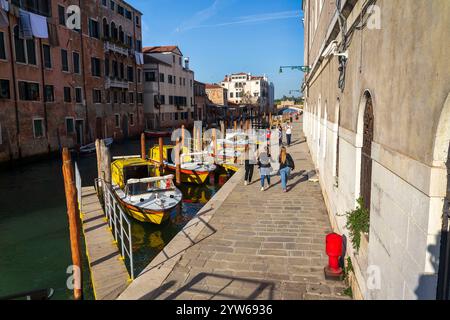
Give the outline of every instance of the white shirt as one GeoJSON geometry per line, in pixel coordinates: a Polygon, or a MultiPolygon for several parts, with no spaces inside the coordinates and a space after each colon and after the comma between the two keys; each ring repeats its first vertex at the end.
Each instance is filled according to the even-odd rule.
{"type": "Polygon", "coordinates": [[[287,125],[286,128],[286,134],[291,134],[292,132],[291,126],[289,125],[287,125]]]}

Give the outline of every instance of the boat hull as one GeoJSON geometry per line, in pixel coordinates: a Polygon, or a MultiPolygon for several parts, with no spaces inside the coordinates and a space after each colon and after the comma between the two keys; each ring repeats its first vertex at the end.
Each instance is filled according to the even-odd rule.
{"type": "MultiPolygon", "coordinates": [[[[190,183],[201,184],[205,183],[205,182],[208,177],[210,172],[208,171],[196,171],[184,169],[181,169],[180,172],[181,182],[186,183],[190,183]]],[[[165,169],[173,173],[176,173],[176,167],[174,166],[167,165],[166,164],[165,169]]]]}
{"type": "Polygon", "coordinates": [[[142,222],[151,223],[159,225],[168,219],[170,215],[171,210],[177,207],[175,206],[163,211],[157,211],[142,209],[125,202],[120,197],[116,196],[116,198],[119,202],[121,206],[128,215],[137,220],[142,222]]]}

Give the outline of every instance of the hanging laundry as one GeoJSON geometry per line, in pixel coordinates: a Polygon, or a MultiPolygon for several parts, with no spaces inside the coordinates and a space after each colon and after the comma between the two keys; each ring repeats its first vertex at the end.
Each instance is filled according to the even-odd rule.
{"type": "Polygon", "coordinates": [[[6,0],[0,0],[0,9],[2,9],[7,12],[9,12],[10,8],[9,6],[9,2],[6,0]]]}
{"type": "Polygon", "coordinates": [[[20,36],[24,39],[32,39],[33,35],[31,26],[30,13],[26,11],[20,9],[19,12],[20,17],[19,20],[19,30],[20,36]]]}
{"type": "Polygon", "coordinates": [[[135,55],[135,59],[137,64],[141,65],[145,64],[144,63],[143,53],[137,52],[136,50],[135,55]]]}
{"type": "Polygon", "coordinates": [[[0,9],[0,28],[4,28],[8,26],[9,24],[8,13],[3,10],[0,9]]]}
{"type": "Polygon", "coordinates": [[[57,29],[57,27],[55,24],[48,22],[48,26],[49,44],[54,47],[56,47],[60,45],[59,40],[57,29]]]}
{"type": "Polygon", "coordinates": [[[34,37],[39,38],[47,38],[49,37],[48,32],[47,21],[46,17],[32,13],[29,13],[30,17],[30,21],[32,32],[34,37]]]}

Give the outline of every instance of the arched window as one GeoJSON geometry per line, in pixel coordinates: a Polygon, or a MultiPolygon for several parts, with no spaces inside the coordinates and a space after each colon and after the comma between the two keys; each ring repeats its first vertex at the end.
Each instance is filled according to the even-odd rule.
{"type": "Polygon", "coordinates": [[[106,18],[103,18],[103,36],[105,39],[109,39],[110,37],[110,30],[109,25],[106,18]]]}
{"type": "Polygon", "coordinates": [[[335,110],[335,127],[334,131],[335,137],[335,146],[334,161],[333,165],[334,171],[333,176],[334,174],[336,184],[338,184],[339,172],[339,143],[340,145],[339,138],[340,117],[340,99],[338,98],[336,103],[335,110]]]}
{"type": "Polygon", "coordinates": [[[117,28],[115,23],[113,22],[111,22],[111,31],[110,29],[111,34],[111,38],[115,40],[117,40],[118,39],[117,28]]]}
{"type": "Polygon", "coordinates": [[[123,44],[125,43],[124,34],[122,27],[123,26],[119,26],[119,41],[123,44]]]}
{"type": "Polygon", "coordinates": [[[372,160],[371,155],[374,127],[373,103],[370,93],[366,92],[365,95],[365,105],[363,121],[363,141],[361,153],[361,169],[360,192],[360,196],[363,198],[365,207],[370,212],[371,191],[372,171],[372,160]]]}

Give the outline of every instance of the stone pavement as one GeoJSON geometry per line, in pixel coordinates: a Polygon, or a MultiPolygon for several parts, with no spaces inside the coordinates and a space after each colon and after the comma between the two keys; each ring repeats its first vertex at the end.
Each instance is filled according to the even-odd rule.
{"type": "MultiPolygon", "coordinates": [[[[297,122],[294,126],[293,143],[288,149],[295,161],[296,169],[292,174],[287,193],[282,193],[279,176],[272,176],[272,187],[266,191],[260,191],[259,175],[256,165],[252,184],[248,186],[243,185],[243,169],[233,177],[238,182],[216,210],[186,251],[180,251],[178,259],[166,272],[159,276],[162,284],[155,289],[145,290],[145,282],[139,283],[139,295],[125,292],[122,299],[317,299],[349,299],[342,293],[345,288],[344,283],[324,280],[323,268],[327,263],[324,244],[325,236],[331,230],[319,183],[307,181],[314,168],[301,129],[301,124],[297,122]]],[[[155,266],[149,271],[156,272],[159,267],[155,266]]],[[[152,280],[145,280],[149,288],[152,280]]],[[[172,259],[171,255],[166,261],[172,259]]]]}

